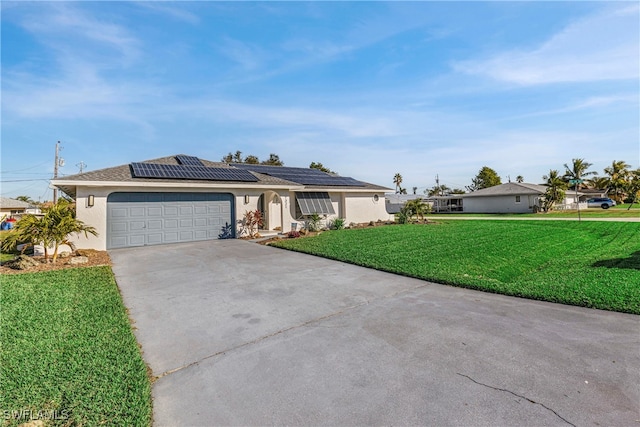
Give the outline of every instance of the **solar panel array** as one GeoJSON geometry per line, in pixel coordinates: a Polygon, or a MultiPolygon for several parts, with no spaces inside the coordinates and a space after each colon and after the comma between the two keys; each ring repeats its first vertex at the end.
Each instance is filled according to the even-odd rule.
{"type": "Polygon", "coordinates": [[[334,215],[335,213],[329,194],[326,192],[296,192],[296,199],[301,211],[302,215],[323,214],[334,215]]]}
{"type": "Polygon", "coordinates": [[[317,169],[309,168],[284,167],[246,164],[233,164],[234,167],[242,169],[248,170],[305,185],[340,186],[350,186],[361,187],[367,185],[350,177],[343,177],[329,174],[317,169]]]}
{"type": "Polygon", "coordinates": [[[131,167],[134,177],[141,178],[159,178],[222,181],[256,182],[259,180],[247,170],[228,168],[216,168],[201,166],[160,164],[144,163],[131,163],[131,167]]]}
{"type": "Polygon", "coordinates": [[[177,155],[176,158],[178,162],[182,165],[195,166],[204,166],[204,165],[200,160],[199,158],[191,156],[181,155],[177,155]]]}

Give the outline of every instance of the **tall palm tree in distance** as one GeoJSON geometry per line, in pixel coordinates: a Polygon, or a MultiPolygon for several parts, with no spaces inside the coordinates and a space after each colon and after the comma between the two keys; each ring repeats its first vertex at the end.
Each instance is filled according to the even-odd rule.
{"type": "Polygon", "coordinates": [[[396,186],[396,194],[399,193],[400,193],[401,185],[402,181],[403,181],[402,177],[400,173],[396,173],[394,176],[393,181],[396,186]]]}

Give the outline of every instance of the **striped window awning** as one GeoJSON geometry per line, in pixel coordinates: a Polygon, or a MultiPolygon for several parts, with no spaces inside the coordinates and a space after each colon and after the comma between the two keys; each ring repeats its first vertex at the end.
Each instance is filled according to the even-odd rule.
{"type": "Polygon", "coordinates": [[[331,215],[335,214],[331,200],[328,192],[296,192],[296,199],[302,215],[313,215],[311,214],[331,215]]]}

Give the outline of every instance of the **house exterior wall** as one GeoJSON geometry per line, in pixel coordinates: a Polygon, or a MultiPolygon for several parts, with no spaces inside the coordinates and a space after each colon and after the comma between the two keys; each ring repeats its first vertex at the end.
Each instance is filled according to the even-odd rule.
{"type": "MultiPolygon", "coordinates": [[[[264,189],[242,189],[234,190],[198,188],[159,188],[122,186],[104,187],[84,187],[78,186],[76,197],[76,217],[87,225],[94,227],[98,233],[98,237],[90,235],[71,236],[71,239],[78,249],[89,249],[106,250],[107,244],[107,198],[111,193],[120,192],[188,192],[221,193],[233,194],[235,199],[235,218],[237,235],[239,236],[239,228],[246,211],[258,209],[259,198],[264,193],[264,189]],[[88,207],[88,195],[94,195],[94,206],[88,207]],[[245,204],[245,196],[248,196],[248,203],[245,204]]],[[[295,222],[289,213],[288,209],[282,209],[282,219],[280,220],[280,209],[275,206],[270,206],[270,213],[276,217],[278,222],[282,222],[281,226],[284,232],[291,230],[291,223],[295,222]]],[[[279,192],[281,206],[288,206],[290,202],[290,197],[287,191],[279,192]]]]}
{"type": "Polygon", "coordinates": [[[509,195],[507,196],[466,197],[465,196],[463,206],[463,211],[470,213],[524,213],[533,212],[533,207],[537,202],[539,196],[533,195],[519,195],[520,202],[515,201],[518,195],[509,195]]]}
{"type": "Polygon", "coordinates": [[[345,193],[344,198],[344,208],[343,213],[346,224],[355,223],[361,223],[380,220],[386,221],[393,217],[387,212],[386,207],[385,196],[383,192],[372,192],[370,193],[345,193]],[[378,200],[375,200],[375,195],[378,195],[378,200]]]}

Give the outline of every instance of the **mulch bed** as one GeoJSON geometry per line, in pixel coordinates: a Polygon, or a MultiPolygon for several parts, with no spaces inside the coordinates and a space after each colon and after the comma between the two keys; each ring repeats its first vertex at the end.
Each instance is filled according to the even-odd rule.
{"type": "Polygon", "coordinates": [[[40,264],[25,270],[17,270],[4,266],[5,265],[0,266],[0,275],[11,274],[19,274],[28,273],[49,271],[75,268],[90,267],[106,265],[111,266],[111,259],[106,251],[84,250],[79,250],[78,255],[86,256],[88,258],[88,262],[83,264],[69,264],[70,257],[62,258],[58,258],[56,263],[49,262],[47,263],[44,262],[44,257],[33,257],[34,260],[38,260],[40,264]]]}

